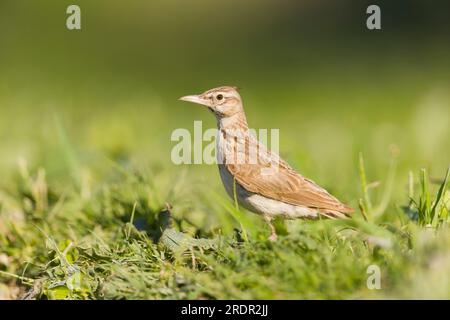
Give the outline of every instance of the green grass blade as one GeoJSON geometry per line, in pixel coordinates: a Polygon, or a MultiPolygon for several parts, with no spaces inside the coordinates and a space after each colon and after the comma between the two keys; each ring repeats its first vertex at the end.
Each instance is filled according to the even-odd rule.
{"type": "Polygon", "coordinates": [[[437,227],[439,220],[442,216],[439,210],[437,213],[438,206],[443,202],[447,188],[447,185],[450,172],[450,166],[447,170],[444,180],[441,185],[439,189],[438,193],[433,206],[431,210],[431,215],[432,223],[433,227],[437,227]]]}

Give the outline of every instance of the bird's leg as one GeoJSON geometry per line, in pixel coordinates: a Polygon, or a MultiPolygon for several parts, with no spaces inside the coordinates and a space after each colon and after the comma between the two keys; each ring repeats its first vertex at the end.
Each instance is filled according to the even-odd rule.
{"type": "Polygon", "coordinates": [[[272,217],[268,216],[269,215],[264,215],[264,218],[268,225],[269,225],[271,232],[271,234],[268,239],[269,240],[273,242],[275,242],[277,240],[277,236],[275,228],[273,224],[272,223],[272,217]]]}

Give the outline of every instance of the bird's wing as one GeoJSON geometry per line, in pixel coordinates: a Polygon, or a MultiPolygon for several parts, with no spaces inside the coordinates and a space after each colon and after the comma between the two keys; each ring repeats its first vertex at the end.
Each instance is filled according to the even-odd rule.
{"type": "Polygon", "coordinates": [[[250,192],[256,193],[269,198],[295,205],[299,205],[317,209],[335,211],[347,214],[353,212],[353,209],[343,204],[314,182],[301,176],[276,154],[272,153],[259,143],[258,145],[261,150],[258,159],[259,164],[239,163],[225,163],[226,167],[235,178],[237,182],[250,192]]]}

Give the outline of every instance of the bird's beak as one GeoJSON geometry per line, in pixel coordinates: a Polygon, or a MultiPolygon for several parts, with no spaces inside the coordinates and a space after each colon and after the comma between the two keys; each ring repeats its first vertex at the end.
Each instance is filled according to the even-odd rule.
{"type": "Polygon", "coordinates": [[[184,101],[190,102],[207,106],[209,105],[209,101],[206,99],[205,99],[200,95],[187,95],[189,96],[184,96],[180,98],[179,99],[179,100],[184,101]]]}

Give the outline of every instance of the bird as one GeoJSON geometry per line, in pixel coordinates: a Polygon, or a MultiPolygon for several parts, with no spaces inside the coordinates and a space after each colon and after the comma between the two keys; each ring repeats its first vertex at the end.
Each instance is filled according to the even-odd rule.
{"type": "Polygon", "coordinates": [[[313,181],[296,172],[291,166],[276,153],[267,148],[250,132],[247,122],[242,100],[237,87],[229,86],[222,86],[205,91],[201,94],[182,96],[180,100],[205,106],[214,114],[217,122],[216,153],[217,162],[221,180],[228,195],[241,206],[254,213],[262,215],[270,229],[269,241],[277,241],[277,234],[273,222],[274,218],[315,220],[320,218],[339,219],[349,218],[354,210],[340,201],[313,181]]]}

